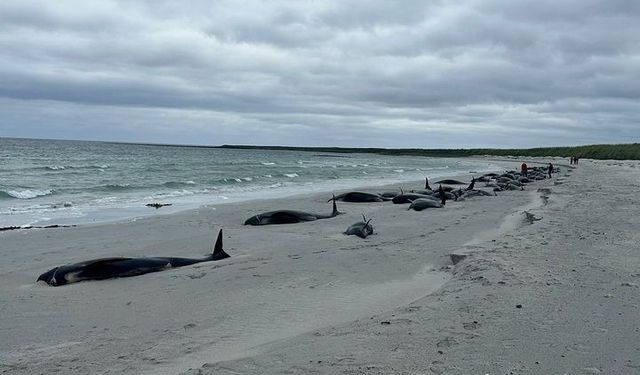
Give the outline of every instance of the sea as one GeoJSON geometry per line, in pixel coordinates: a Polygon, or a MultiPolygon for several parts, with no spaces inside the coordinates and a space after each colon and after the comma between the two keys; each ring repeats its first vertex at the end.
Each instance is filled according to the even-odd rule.
{"type": "Polygon", "coordinates": [[[285,151],[233,149],[227,148],[32,139],[0,138],[0,228],[12,226],[33,226],[82,224],[133,219],[150,215],[165,214],[205,206],[256,199],[274,198],[313,192],[329,192],[362,186],[375,186],[442,177],[463,173],[488,171],[498,169],[486,161],[369,154],[326,153],[310,151],[285,151]],[[145,206],[150,203],[171,204],[158,210],[145,206]]]}

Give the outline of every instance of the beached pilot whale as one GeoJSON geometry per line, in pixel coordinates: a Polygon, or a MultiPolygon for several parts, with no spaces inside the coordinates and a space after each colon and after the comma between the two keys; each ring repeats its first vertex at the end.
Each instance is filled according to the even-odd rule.
{"type": "Polygon", "coordinates": [[[329,201],[333,199],[340,200],[346,202],[360,203],[369,202],[381,202],[390,200],[390,198],[377,194],[372,193],[358,192],[349,192],[347,193],[341,194],[329,200],[329,201]]]}
{"type": "Polygon", "coordinates": [[[412,209],[416,211],[421,211],[430,208],[442,208],[443,204],[432,199],[428,199],[420,198],[411,202],[410,206],[409,206],[408,210],[412,209]]]}
{"type": "Polygon", "coordinates": [[[118,257],[97,259],[56,267],[44,273],[38,277],[37,281],[43,281],[52,286],[58,286],[88,280],[100,280],[112,278],[127,277],[136,276],[148,273],[160,271],[171,268],[190,265],[202,262],[215,261],[230,257],[223,249],[222,234],[222,230],[220,230],[212,253],[207,257],[198,259],[170,257],[148,257],[134,258],[118,257]]]}
{"type": "Polygon", "coordinates": [[[333,200],[333,209],[332,213],[327,215],[303,212],[302,211],[284,210],[272,211],[252,216],[244,222],[244,225],[259,225],[282,224],[289,224],[332,218],[342,213],[337,210],[336,199],[335,196],[330,200],[333,200]]]}
{"type": "Polygon", "coordinates": [[[406,193],[401,189],[401,193],[392,199],[393,204],[403,204],[410,203],[415,200],[421,198],[428,199],[433,197],[430,195],[414,193],[406,193]]]}
{"type": "Polygon", "coordinates": [[[456,185],[464,185],[467,183],[458,180],[452,179],[445,179],[435,182],[439,184],[456,185]]]}

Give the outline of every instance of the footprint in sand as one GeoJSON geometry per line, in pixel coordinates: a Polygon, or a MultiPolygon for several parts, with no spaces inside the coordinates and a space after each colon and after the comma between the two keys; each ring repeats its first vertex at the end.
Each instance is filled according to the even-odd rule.
{"type": "Polygon", "coordinates": [[[474,322],[467,322],[463,323],[463,328],[467,330],[474,330],[480,327],[480,324],[476,321],[472,321],[474,322]]]}
{"type": "Polygon", "coordinates": [[[436,345],[439,348],[446,348],[458,345],[458,342],[452,337],[446,337],[438,342],[436,345]]]}

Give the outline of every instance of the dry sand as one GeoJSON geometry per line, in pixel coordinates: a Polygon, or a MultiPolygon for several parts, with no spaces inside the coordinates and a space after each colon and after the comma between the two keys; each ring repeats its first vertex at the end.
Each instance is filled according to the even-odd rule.
{"type": "MultiPolygon", "coordinates": [[[[502,192],[496,197],[480,197],[421,212],[407,211],[407,205],[338,203],[345,216],[294,225],[243,227],[243,220],[256,213],[285,208],[329,213],[328,194],[301,195],[290,198],[204,207],[198,210],[117,223],[42,230],[23,230],[0,233],[0,373],[23,374],[178,374],[312,374],[640,374],[640,254],[638,248],[640,164],[633,162],[582,161],[576,170],[562,164],[559,176],[527,186],[525,191],[502,192]],[[80,283],[56,288],[34,283],[36,276],[54,266],[104,256],[173,256],[198,257],[210,251],[217,229],[222,227],[229,259],[129,278],[80,283]],[[377,234],[364,239],[341,234],[364,213],[371,218],[377,234]],[[530,223],[525,220],[524,209],[543,219],[530,223]],[[453,267],[449,254],[468,255],[453,267]]],[[[516,169],[520,160],[502,161],[505,168],[516,169]]],[[[420,182],[405,187],[420,188],[420,182]]]]}

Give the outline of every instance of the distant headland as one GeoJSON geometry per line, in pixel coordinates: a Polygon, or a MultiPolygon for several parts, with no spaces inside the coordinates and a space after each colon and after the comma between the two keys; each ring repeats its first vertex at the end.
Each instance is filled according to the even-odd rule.
{"type": "Polygon", "coordinates": [[[255,145],[246,145],[226,144],[218,146],[212,145],[184,144],[154,143],[123,141],[77,140],[26,138],[0,137],[0,140],[21,140],[75,142],[93,142],[110,144],[125,144],[149,146],[238,149],[261,150],[300,151],[333,153],[369,153],[385,155],[440,157],[472,157],[476,156],[525,157],[567,157],[575,156],[582,158],[605,160],[640,160],[640,143],[616,144],[600,144],[573,146],[539,147],[533,148],[475,148],[443,149],[403,148],[369,148],[347,147],[315,147],[285,146],[255,145]]]}
{"type": "Polygon", "coordinates": [[[546,147],[523,149],[502,149],[482,148],[460,149],[431,149],[409,148],[390,149],[386,148],[353,148],[331,147],[305,147],[271,146],[233,145],[226,145],[218,146],[219,148],[269,150],[300,151],[339,153],[371,153],[387,155],[402,155],[436,157],[461,157],[484,156],[506,156],[529,157],[567,157],[576,156],[581,158],[598,159],[631,160],[640,160],[640,143],[631,144],[608,144],[560,147],[546,147]]]}

